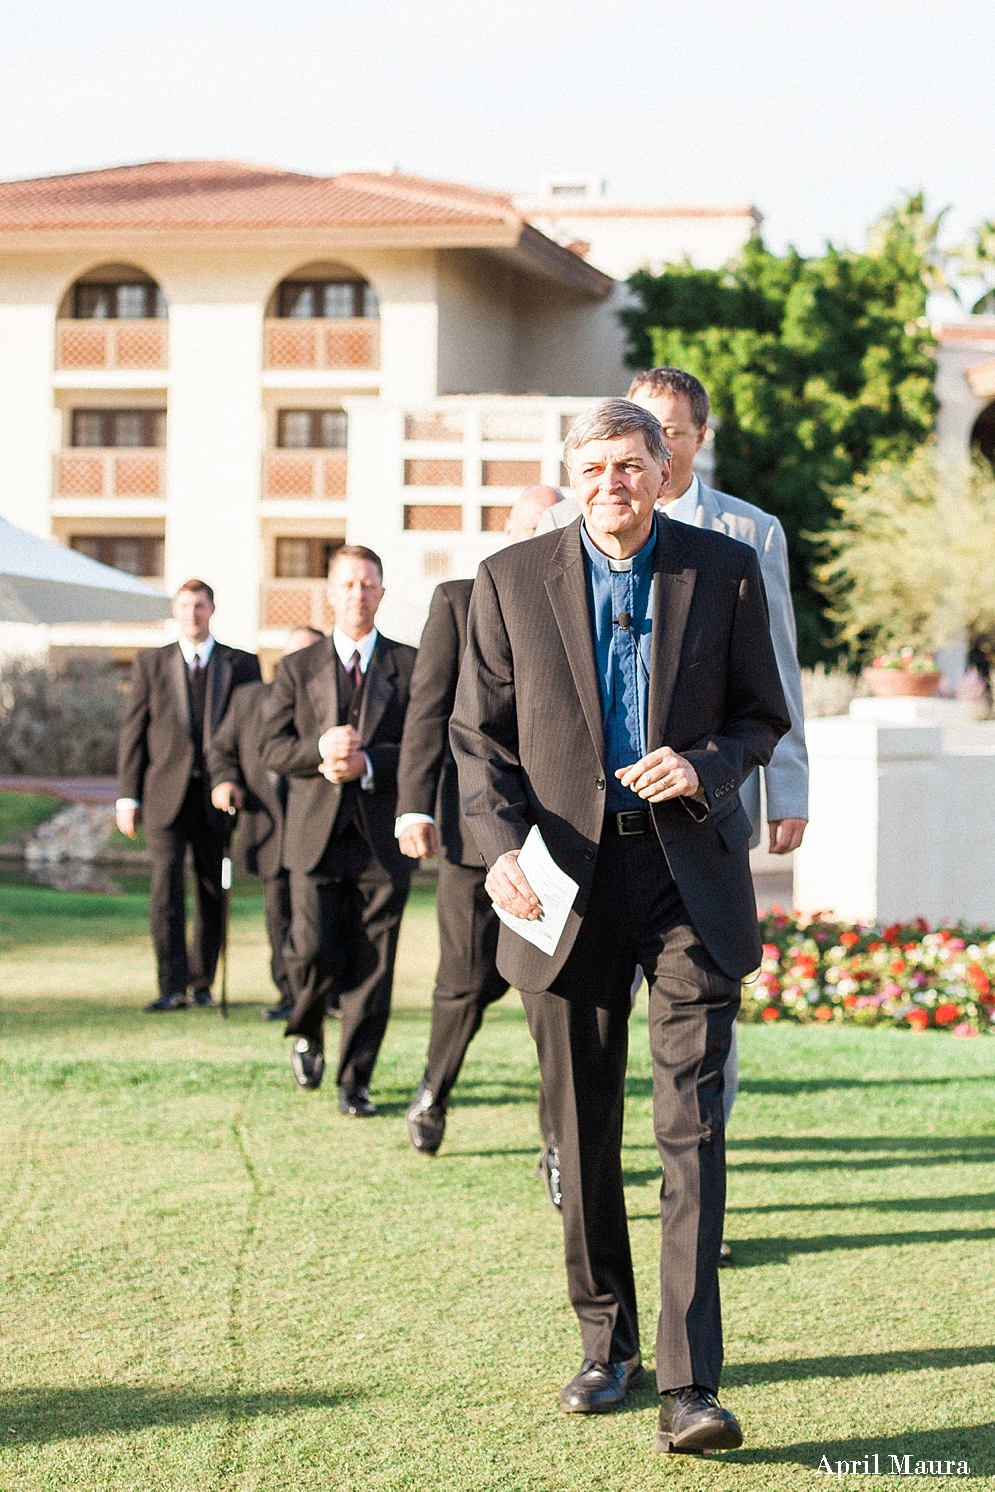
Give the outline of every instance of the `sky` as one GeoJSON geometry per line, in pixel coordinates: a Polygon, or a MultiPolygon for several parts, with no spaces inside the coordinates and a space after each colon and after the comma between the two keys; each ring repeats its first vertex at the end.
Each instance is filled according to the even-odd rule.
{"type": "Polygon", "coordinates": [[[350,165],[396,165],[415,173],[512,191],[535,191],[541,178],[568,171],[604,176],[613,198],[674,203],[755,203],[764,215],[764,236],[773,248],[818,253],[827,241],[858,248],[879,212],[911,190],[923,188],[933,211],[950,206],[943,238],[956,243],[981,219],[995,217],[994,3],[982,0],[600,0],[155,0],[5,0],[0,15],[0,180],[156,159],[227,157],[322,174],[350,165]]]}

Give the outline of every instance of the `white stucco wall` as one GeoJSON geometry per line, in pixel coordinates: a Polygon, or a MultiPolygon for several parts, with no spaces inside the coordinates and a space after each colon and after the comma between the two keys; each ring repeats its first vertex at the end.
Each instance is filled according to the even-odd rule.
{"type": "Polygon", "coordinates": [[[0,275],[0,516],[45,538],[50,533],[50,503],[54,438],[52,390],[56,301],[64,282],[64,266],[50,258],[43,262],[6,255],[0,275]]]}

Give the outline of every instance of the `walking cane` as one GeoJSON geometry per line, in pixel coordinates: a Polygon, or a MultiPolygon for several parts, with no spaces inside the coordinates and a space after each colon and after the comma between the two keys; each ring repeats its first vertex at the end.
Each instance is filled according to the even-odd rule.
{"type": "Polygon", "coordinates": [[[222,914],[222,934],[221,947],[222,969],[220,1015],[223,1020],[228,1018],[227,998],[228,952],[231,890],[233,877],[231,852],[232,840],[237,821],[237,809],[230,805],[226,814],[221,871],[222,914]]]}

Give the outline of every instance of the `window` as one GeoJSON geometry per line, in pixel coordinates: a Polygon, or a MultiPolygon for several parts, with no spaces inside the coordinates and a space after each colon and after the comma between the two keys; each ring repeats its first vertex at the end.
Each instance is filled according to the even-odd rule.
{"type": "Polygon", "coordinates": [[[70,539],[70,548],[100,562],[136,576],[162,577],[164,573],[164,541],[163,537],[144,535],[73,535],[70,539]]]}
{"type": "Polygon", "coordinates": [[[331,557],[344,542],[342,538],[325,539],[321,537],[306,536],[302,537],[278,537],[275,542],[275,579],[321,579],[326,578],[331,557]]]}
{"type": "Polygon", "coordinates": [[[345,280],[287,280],[279,286],[277,315],[286,318],[324,319],[379,318],[379,302],[371,286],[361,279],[345,280]]]}
{"type": "Polygon", "coordinates": [[[277,446],[281,448],[302,449],[344,449],[347,445],[348,417],[344,410],[337,409],[323,410],[282,410],[278,412],[277,429],[277,446]]]}
{"type": "Polygon", "coordinates": [[[73,314],[76,319],[164,319],[167,314],[166,300],[160,288],[151,281],[111,283],[81,282],[74,287],[73,314]]]}
{"type": "Polygon", "coordinates": [[[72,412],[71,443],[73,447],[160,447],[166,444],[166,411],[162,409],[77,409],[72,412]]]}

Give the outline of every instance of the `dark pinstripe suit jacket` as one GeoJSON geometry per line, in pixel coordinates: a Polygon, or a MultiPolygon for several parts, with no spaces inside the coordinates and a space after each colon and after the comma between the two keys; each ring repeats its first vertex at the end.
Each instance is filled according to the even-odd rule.
{"type": "MultiPolygon", "coordinates": [[[[480,565],[470,607],[467,643],[450,731],[459,777],[463,811],[487,863],[522,845],[532,824],[538,825],[555,860],[581,887],[555,956],[549,957],[502,926],[497,963],[504,977],[521,990],[544,991],[565,962],[585,911],[606,809],[602,710],[578,521],[565,529],[508,548],[480,565]]],[[[653,807],[654,825],[692,924],[719,967],[738,978],[759,965],[761,954],[748,854],[751,825],[737,791],[752,768],[764,764],[790,724],[773,651],[762,580],[754,550],[724,535],[658,519],[654,561],[654,611],[647,730],[649,750],[666,745],[690,759],[699,775],[706,801],[672,800],[653,807]]]]}

